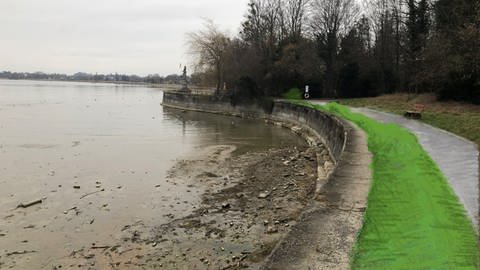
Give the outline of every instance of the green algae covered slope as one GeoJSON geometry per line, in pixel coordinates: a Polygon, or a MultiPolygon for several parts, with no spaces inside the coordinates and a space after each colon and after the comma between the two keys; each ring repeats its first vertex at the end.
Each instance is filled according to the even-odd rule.
{"type": "Polygon", "coordinates": [[[476,235],[463,207],[435,163],[423,149],[414,135],[407,130],[396,125],[380,123],[360,114],[352,113],[347,107],[334,103],[324,106],[305,104],[335,114],[356,124],[368,134],[368,146],[374,157],[372,166],[373,180],[363,227],[359,235],[352,256],[352,269],[477,269],[479,256],[476,235]]]}

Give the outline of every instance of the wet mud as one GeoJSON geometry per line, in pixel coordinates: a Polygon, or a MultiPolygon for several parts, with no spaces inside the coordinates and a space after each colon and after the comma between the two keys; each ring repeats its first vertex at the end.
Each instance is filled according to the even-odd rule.
{"type": "Polygon", "coordinates": [[[74,267],[86,269],[227,269],[258,268],[279,241],[290,229],[315,191],[316,171],[317,162],[313,150],[307,147],[274,149],[246,153],[241,155],[231,155],[236,147],[224,145],[211,147],[205,150],[195,158],[180,160],[172,167],[167,177],[168,181],[177,185],[187,185],[189,194],[192,190],[202,190],[201,201],[196,205],[192,205],[191,212],[186,215],[176,212],[164,215],[170,220],[166,223],[150,226],[140,220],[133,224],[126,225],[116,233],[121,241],[108,245],[93,244],[72,252],[66,257],[52,265],[55,269],[67,269],[74,267]]]}

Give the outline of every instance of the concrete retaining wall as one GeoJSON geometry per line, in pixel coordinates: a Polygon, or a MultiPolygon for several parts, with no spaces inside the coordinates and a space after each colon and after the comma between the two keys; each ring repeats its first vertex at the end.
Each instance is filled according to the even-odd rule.
{"type": "Polygon", "coordinates": [[[208,112],[236,116],[247,118],[266,118],[270,113],[263,110],[254,104],[250,106],[242,105],[244,106],[233,106],[228,98],[218,98],[214,96],[202,95],[194,95],[177,92],[164,92],[163,105],[169,107],[173,107],[181,109],[208,112]]]}
{"type": "Polygon", "coordinates": [[[339,119],[333,115],[284,101],[275,101],[272,108],[266,110],[254,105],[246,106],[234,106],[229,102],[206,96],[196,96],[173,93],[165,93],[163,102],[165,106],[188,110],[193,110],[260,119],[281,123],[308,139],[312,135],[326,147],[317,147],[317,155],[323,156],[317,160],[325,160],[325,151],[329,151],[330,160],[318,166],[318,176],[316,199],[311,201],[289,233],[283,238],[279,242],[260,268],[261,269],[349,269],[352,249],[363,222],[363,215],[367,205],[367,197],[370,187],[371,173],[368,167],[372,159],[371,155],[368,151],[366,134],[352,124],[339,119]]]}
{"type": "Polygon", "coordinates": [[[327,147],[334,161],[335,162],[339,161],[343,152],[347,138],[346,135],[346,130],[344,125],[341,120],[330,114],[306,107],[283,101],[275,101],[273,111],[271,115],[276,119],[282,121],[288,121],[296,123],[299,123],[312,129],[321,137],[322,141],[327,147]]]}
{"type": "MultiPolygon", "coordinates": [[[[328,150],[333,163],[337,163],[341,158],[347,139],[346,128],[342,121],[330,114],[284,101],[274,101],[273,108],[264,109],[255,104],[249,105],[239,105],[235,106],[227,99],[222,99],[212,96],[193,95],[175,92],[165,92],[163,99],[164,106],[187,110],[200,111],[249,118],[263,119],[278,122],[282,122],[291,127],[297,126],[303,129],[303,134],[311,139],[312,135],[320,142],[324,144],[328,150]]],[[[315,139],[309,141],[314,143],[315,139]]]]}

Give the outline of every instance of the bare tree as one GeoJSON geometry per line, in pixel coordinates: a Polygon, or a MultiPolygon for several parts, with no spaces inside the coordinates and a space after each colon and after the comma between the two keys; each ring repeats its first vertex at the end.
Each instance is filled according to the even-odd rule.
{"type": "Polygon", "coordinates": [[[242,29],[241,33],[242,39],[261,50],[262,52],[267,58],[272,57],[275,48],[282,39],[284,33],[284,29],[282,26],[284,22],[284,15],[281,0],[250,0],[249,7],[245,20],[242,24],[242,29]]]}
{"type": "Polygon", "coordinates": [[[189,52],[194,58],[195,63],[194,63],[196,71],[206,71],[211,70],[215,73],[216,87],[217,91],[221,89],[225,76],[225,69],[224,69],[227,51],[229,47],[230,39],[227,34],[219,30],[217,26],[210,20],[205,20],[204,29],[196,32],[191,32],[187,34],[187,41],[189,48],[189,52]]]}
{"type": "Polygon", "coordinates": [[[313,33],[334,34],[338,38],[346,35],[356,22],[360,13],[359,7],[355,0],[313,0],[311,3],[312,16],[310,21],[310,25],[313,33]]]}
{"type": "Polygon", "coordinates": [[[326,95],[333,97],[337,97],[337,57],[341,38],[347,34],[356,22],[360,13],[360,10],[355,0],[312,0],[311,7],[310,27],[312,35],[319,43],[327,68],[325,82],[324,86],[326,95]]]}
{"type": "Polygon", "coordinates": [[[306,15],[307,6],[310,0],[283,0],[284,13],[286,17],[285,25],[287,30],[287,35],[290,40],[294,42],[299,40],[301,38],[306,15]]]}
{"type": "Polygon", "coordinates": [[[392,5],[392,12],[394,17],[395,23],[395,67],[397,74],[400,72],[400,68],[401,46],[401,28],[403,20],[403,0],[390,0],[392,5]]]}
{"type": "MultiPolygon", "coordinates": [[[[390,24],[394,24],[393,28],[395,53],[395,69],[396,73],[400,73],[400,65],[402,53],[402,33],[405,22],[406,10],[406,0],[364,0],[365,8],[367,15],[371,21],[374,29],[374,34],[379,38],[385,38],[385,36],[391,35],[391,29],[387,29],[390,24]],[[390,33],[385,33],[387,30],[390,33]]],[[[385,40],[382,41],[385,45],[385,40]]]]}

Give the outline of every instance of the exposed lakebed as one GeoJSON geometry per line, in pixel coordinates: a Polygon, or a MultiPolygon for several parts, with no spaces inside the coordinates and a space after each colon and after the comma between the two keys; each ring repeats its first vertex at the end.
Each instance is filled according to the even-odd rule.
{"type": "Polygon", "coordinates": [[[0,268],[27,269],[78,268],[82,269],[137,268],[194,269],[253,266],[264,258],[287,228],[292,225],[314,189],[316,166],[315,155],[300,137],[286,129],[257,121],[167,109],[160,106],[162,93],[159,89],[128,85],[0,80],[0,268]],[[17,206],[37,200],[43,202],[24,208],[17,206]]]}

